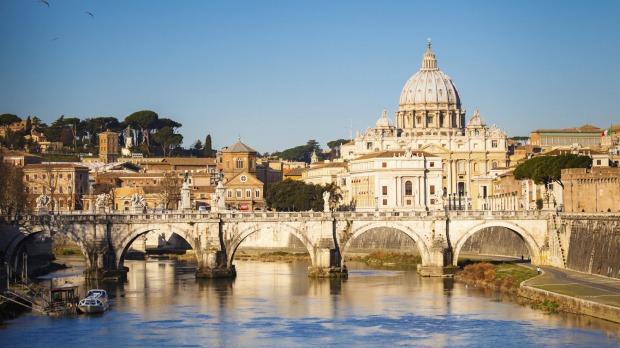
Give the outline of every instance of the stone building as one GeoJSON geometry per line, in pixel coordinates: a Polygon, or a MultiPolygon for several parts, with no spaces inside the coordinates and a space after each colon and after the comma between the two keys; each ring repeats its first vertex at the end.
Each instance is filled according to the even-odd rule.
{"type": "Polygon", "coordinates": [[[118,157],[119,149],[118,138],[118,134],[109,130],[105,132],[99,133],[99,157],[101,161],[107,164],[108,163],[116,162],[118,157]]]}
{"type": "Polygon", "coordinates": [[[543,150],[547,150],[557,147],[601,147],[601,135],[602,129],[588,124],[578,127],[563,129],[540,129],[532,131],[530,135],[530,145],[541,147],[543,150]]]}
{"type": "Polygon", "coordinates": [[[237,142],[231,146],[223,148],[218,154],[217,158],[218,170],[222,182],[225,188],[225,196],[226,206],[231,209],[250,210],[265,209],[265,201],[264,197],[266,184],[257,178],[257,151],[242,143],[239,138],[237,142]]]}
{"type": "Polygon", "coordinates": [[[38,164],[42,163],[42,157],[21,151],[9,150],[0,147],[0,156],[5,162],[18,167],[23,167],[29,164],[38,164]]]}
{"type": "Polygon", "coordinates": [[[89,192],[89,168],[73,163],[45,163],[43,164],[29,164],[23,167],[25,185],[28,196],[28,207],[34,210],[36,209],[36,201],[39,196],[46,195],[50,198],[49,210],[60,211],[79,209],[83,207],[82,197],[89,192]]]}
{"type": "Polygon", "coordinates": [[[341,157],[348,160],[374,152],[411,149],[432,154],[441,157],[442,181],[442,188],[447,195],[456,195],[463,200],[476,200],[479,192],[492,190],[488,183],[472,180],[478,176],[484,175],[494,168],[509,166],[506,132],[494,125],[489,128],[477,109],[466,124],[465,117],[466,111],[462,109],[460,97],[454,82],[444,73],[438,69],[436,59],[429,41],[427,50],[423,57],[421,69],[407,81],[401,92],[398,111],[396,111],[395,124],[388,118],[385,110],[373,128],[369,128],[363,133],[358,133],[353,141],[341,146],[341,157]],[[474,186],[482,183],[487,187],[474,186]]]}
{"type": "Polygon", "coordinates": [[[340,175],[340,186],[345,204],[349,204],[358,211],[406,209],[415,210],[434,210],[443,209],[443,199],[441,158],[422,151],[385,150],[387,151],[374,152],[349,161],[349,169],[346,175],[340,175]]]}
{"type": "Polygon", "coordinates": [[[580,168],[563,169],[561,173],[562,180],[564,184],[564,211],[569,212],[620,212],[620,200],[616,197],[620,197],[620,168],[614,167],[594,167],[590,169],[580,168]]]}

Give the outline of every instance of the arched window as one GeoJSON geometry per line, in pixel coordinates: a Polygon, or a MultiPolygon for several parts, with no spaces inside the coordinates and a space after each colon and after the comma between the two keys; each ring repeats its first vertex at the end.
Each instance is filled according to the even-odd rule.
{"type": "Polygon", "coordinates": [[[412,182],[410,181],[406,181],[405,186],[405,195],[410,196],[412,195],[412,182]]]}

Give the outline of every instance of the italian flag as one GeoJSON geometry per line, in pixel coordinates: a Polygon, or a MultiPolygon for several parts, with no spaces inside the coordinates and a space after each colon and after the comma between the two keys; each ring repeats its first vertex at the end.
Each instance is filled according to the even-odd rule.
{"type": "Polygon", "coordinates": [[[611,134],[611,128],[607,128],[609,129],[606,129],[602,131],[602,135],[603,137],[606,136],[610,136],[611,134]]]}

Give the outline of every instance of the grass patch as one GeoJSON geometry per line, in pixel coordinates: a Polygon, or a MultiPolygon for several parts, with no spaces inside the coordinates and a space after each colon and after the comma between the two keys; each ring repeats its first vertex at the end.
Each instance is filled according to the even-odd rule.
{"type": "Polygon", "coordinates": [[[53,255],[56,256],[83,256],[83,252],[78,248],[66,247],[62,247],[60,248],[54,248],[53,251],[53,255]]]}
{"type": "Polygon", "coordinates": [[[421,263],[421,257],[418,255],[414,255],[410,254],[393,252],[387,251],[374,251],[369,254],[363,258],[363,262],[374,264],[417,264],[421,263]]]}
{"type": "Polygon", "coordinates": [[[457,274],[458,277],[466,281],[479,282],[488,285],[492,285],[509,290],[514,290],[518,289],[522,281],[532,278],[537,275],[536,271],[528,268],[519,266],[511,263],[506,263],[499,261],[474,261],[468,259],[462,271],[457,274]]]}

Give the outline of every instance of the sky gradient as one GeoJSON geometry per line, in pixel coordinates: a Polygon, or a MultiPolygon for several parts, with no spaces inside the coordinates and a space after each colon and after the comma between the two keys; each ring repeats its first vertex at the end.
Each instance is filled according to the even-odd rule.
{"type": "Polygon", "coordinates": [[[284,1],[195,1],[47,0],[49,6],[38,0],[1,0],[0,11],[0,113],[36,116],[49,124],[62,115],[81,118],[113,116],[121,121],[135,111],[148,109],[184,124],[180,129],[186,147],[210,133],[216,149],[234,144],[238,138],[261,153],[284,150],[316,139],[324,149],[328,141],[350,137],[350,129],[362,131],[373,126],[384,108],[393,122],[401,90],[409,78],[419,70],[429,37],[440,69],[455,81],[468,121],[476,106],[488,125],[496,124],[511,136],[529,135],[530,131],[542,128],[567,128],[590,124],[600,127],[620,123],[617,110],[620,99],[620,1],[284,1]]]}

